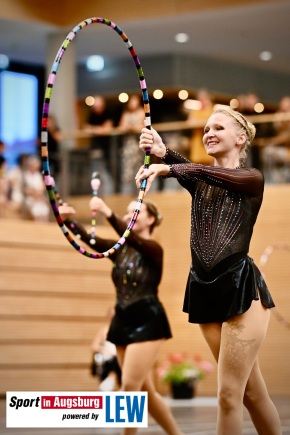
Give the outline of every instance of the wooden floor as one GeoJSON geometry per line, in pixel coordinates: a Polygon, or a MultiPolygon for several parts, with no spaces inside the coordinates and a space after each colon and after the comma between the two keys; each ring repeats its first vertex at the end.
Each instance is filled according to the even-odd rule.
{"type": "MultiPolygon", "coordinates": [[[[189,435],[214,435],[217,413],[216,398],[197,398],[189,400],[178,400],[166,399],[172,408],[175,417],[183,433],[189,435]]],[[[30,435],[34,434],[41,435],[119,435],[120,432],[116,429],[99,429],[95,428],[81,429],[50,429],[32,429],[26,428],[24,429],[6,428],[6,403],[3,398],[0,402],[0,434],[21,435],[30,435]]],[[[279,413],[282,424],[282,431],[283,435],[290,435],[290,397],[277,397],[273,399],[279,413]]],[[[145,429],[139,429],[138,434],[157,435],[164,433],[161,428],[157,426],[153,420],[149,419],[149,427],[145,429]]],[[[252,424],[247,411],[245,411],[244,416],[243,435],[254,435],[257,433],[252,424]]]]}

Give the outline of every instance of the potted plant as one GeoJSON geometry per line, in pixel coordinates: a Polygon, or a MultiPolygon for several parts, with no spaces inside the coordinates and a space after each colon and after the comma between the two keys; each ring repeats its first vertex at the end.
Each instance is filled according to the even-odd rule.
{"type": "Polygon", "coordinates": [[[214,367],[210,362],[204,360],[201,356],[197,354],[190,356],[186,353],[175,353],[169,354],[167,359],[157,368],[157,376],[170,385],[172,396],[177,399],[182,398],[191,398],[195,396],[195,387],[197,382],[205,377],[209,373],[213,371],[214,367]]]}

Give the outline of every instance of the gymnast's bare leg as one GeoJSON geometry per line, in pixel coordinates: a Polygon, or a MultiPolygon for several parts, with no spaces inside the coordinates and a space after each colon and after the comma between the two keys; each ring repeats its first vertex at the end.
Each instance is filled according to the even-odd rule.
{"type": "MultiPolygon", "coordinates": [[[[129,345],[125,347],[117,346],[117,354],[119,363],[122,370],[122,383],[121,390],[126,391],[148,391],[148,410],[150,414],[168,435],[180,435],[182,434],[177,425],[170,409],[156,390],[153,382],[151,378],[151,372],[157,355],[164,340],[157,340],[135,343],[129,345]]],[[[133,435],[137,432],[137,428],[125,428],[122,433],[124,435],[133,435]]]]}
{"type": "Polygon", "coordinates": [[[236,316],[223,323],[213,323],[200,325],[201,330],[218,364],[218,412],[217,435],[238,435],[242,433],[243,415],[243,403],[247,408],[259,435],[281,435],[281,426],[277,411],[269,395],[258,364],[257,353],[264,340],[270,317],[270,310],[263,307],[259,301],[253,301],[249,310],[241,315],[236,316]]]}

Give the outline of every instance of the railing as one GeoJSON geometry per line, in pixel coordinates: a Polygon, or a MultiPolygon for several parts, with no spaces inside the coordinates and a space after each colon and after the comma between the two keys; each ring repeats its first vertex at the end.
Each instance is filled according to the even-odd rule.
{"type": "MultiPolygon", "coordinates": [[[[63,137],[62,150],[60,153],[61,166],[60,185],[63,198],[74,195],[90,194],[90,189],[91,171],[90,167],[91,157],[90,140],[94,135],[84,130],[71,131],[63,132],[63,137]],[[66,144],[79,141],[87,140],[86,144],[80,147],[76,145],[73,149],[67,148],[66,144]]],[[[120,169],[120,152],[122,137],[126,135],[122,130],[116,127],[112,129],[109,135],[110,139],[110,173],[112,177],[114,193],[120,193],[120,179],[119,175],[120,169]]],[[[195,129],[204,127],[205,122],[200,120],[193,120],[189,121],[181,121],[158,123],[153,125],[156,130],[161,133],[181,133],[189,132],[195,129]]],[[[266,114],[247,116],[248,119],[255,124],[264,123],[272,123],[284,121],[290,121],[290,113],[275,113],[273,114],[266,114]]],[[[255,144],[263,146],[263,141],[256,140],[255,144]]],[[[139,137],[141,131],[136,131],[136,137],[139,137]]]]}

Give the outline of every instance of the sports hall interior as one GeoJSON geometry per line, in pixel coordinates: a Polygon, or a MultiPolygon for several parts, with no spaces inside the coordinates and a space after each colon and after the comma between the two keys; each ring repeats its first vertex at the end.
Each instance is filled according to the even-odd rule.
{"type": "MultiPolygon", "coordinates": [[[[111,278],[111,262],[106,259],[90,259],[77,252],[66,240],[52,213],[49,222],[39,224],[7,212],[0,220],[0,394],[3,399],[6,391],[95,391],[98,381],[90,374],[91,344],[98,329],[105,323],[108,308],[114,305],[115,293],[111,278]]],[[[264,201],[254,231],[249,254],[261,268],[276,304],[273,310],[267,336],[259,354],[260,365],[270,394],[288,406],[284,419],[289,434],[290,422],[289,402],[290,398],[290,298],[289,293],[290,271],[290,182],[283,181],[265,184],[264,201]]],[[[223,68],[217,56],[209,61],[204,57],[175,56],[167,53],[158,58],[145,53],[144,72],[148,71],[147,86],[152,105],[152,124],[167,132],[186,128],[183,120],[170,117],[165,121],[159,116],[164,107],[153,101],[153,90],[162,86],[170,101],[178,90],[186,87],[193,98],[200,87],[208,88],[214,95],[215,100],[225,104],[240,93],[257,90],[265,105],[265,113],[253,116],[254,121],[272,120],[277,109],[280,96],[289,94],[289,73],[268,71],[258,74],[259,70],[249,66],[225,60],[223,68]],[[189,78],[194,62],[198,64],[193,78],[189,78]]],[[[80,130],[88,110],[83,101],[87,94],[102,94],[112,105],[120,92],[141,93],[131,59],[119,60],[123,70],[117,77],[103,77],[101,83],[90,81],[81,64],[75,67],[77,52],[73,42],[67,51],[68,61],[62,63],[52,99],[52,105],[64,132],[64,147],[62,155],[66,163],[64,172],[61,176],[61,195],[77,210],[77,218],[90,230],[90,174],[87,169],[88,159],[84,151],[90,138],[80,130]],[[81,162],[79,166],[70,166],[71,142],[81,162]]],[[[158,19],[208,11],[219,14],[226,8],[244,8],[245,1],[207,0],[202,2],[187,0],[175,0],[138,2],[113,0],[84,1],[66,0],[45,3],[34,0],[0,0],[0,20],[32,26],[52,26],[54,33],[47,32],[48,45],[44,61],[33,60],[29,65],[44,68],[46,77],[63,36],[78,23],[88,17],[101,16],[124,24],[145,20],[158,28],[158,19]]],[[[166,180],[166,188],[153,190],[147,196],[157,204],[163,215],[163,224],[155,230],[155,236],[164,249],[164,268],[159,294],[169,316],[174,337],[165,343],[158,357],[156,367],[172,353],[196,354],[216,365],[197,325],[189,324],[182,310],[183,297],[190,263],[189,235],[190,229],[190,197],[187,191],[170,185],[171,180],[166,180]]],[[[138,193],[121,193],[116,180],[114,191],[106,196],[106,202],[117,214],[122,215],[128,202],[136,198],[138,193]]],[[[197,384],[197,398],[216,397],[216,369],[197,384]]],[[[115,237],[115,233],[104,219],[97,219],[96,232],[103,237],[115,237]]],[[[169,388],[154,371],[153,375],[159,392],[166,397],[170,395],[169,388]]],[[[267,7],[275,1],[247,1],[247,7],[267,7]]],[[[97,35],[99,44],[106,44],[107,35],[111,30],[103,29],[97,35]]],[[[124,52],[123,42],[115,41],[124,52]]],[[[40,95],[40,118],[43,95],[40,95]]],[[[44,92],[46,82],[43,78],[42,87],[44,92]]],[[[112,137],[118,134],[117,129],[112,132],[112,137]]]]}

